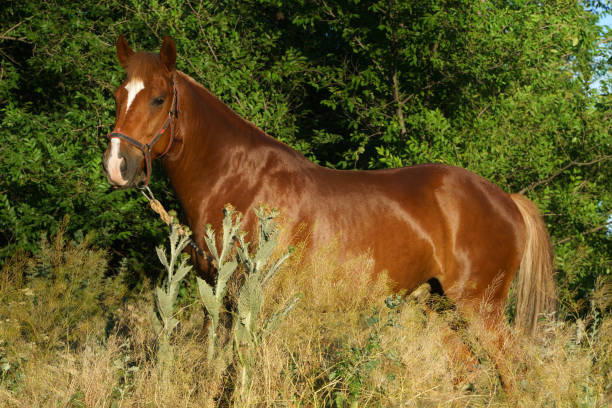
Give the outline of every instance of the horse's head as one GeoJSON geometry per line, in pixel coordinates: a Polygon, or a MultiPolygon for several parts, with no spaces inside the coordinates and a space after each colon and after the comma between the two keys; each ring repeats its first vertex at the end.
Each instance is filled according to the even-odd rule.
{"type": "Polygon", "coordinates": [[[174,135],[174,123],[178,110],[178,94],[175,81],[176,77],[175,67],[176,55],[176,48],[172,39],[165,37],[159,54],[139,52],[135,53],[129,46],[124,37],[120,36],[116,43],[118,61],[127,73],[127,78],[115,92],[116,108],[116,119],[113,131],[109,135],[109,144],[104,154],[103,164],[109,183],[117,187],[126,188],[135,186],[143,182],[148,183],[151,173],[151,165],[153,160],[165,154],[171,147],[174,135]]]}

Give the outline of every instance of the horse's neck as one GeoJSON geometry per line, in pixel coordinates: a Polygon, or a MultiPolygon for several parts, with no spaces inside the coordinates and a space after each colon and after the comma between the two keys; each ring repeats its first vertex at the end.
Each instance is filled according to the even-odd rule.
{"type": "Polygon", "coordinates": [[[269,157],[271,152],[278,161],[297,167],[314,165],[299,153],[269,136],[259,129],[239,116],[207,90],[186,75],[181,74],[181,85],[179,123],[179,134],[183,144],[180,154],[164,161],[166,170],[177,193],[184,203],[185,197],[191,198],[210,189],[227,178],[238,176],[240,172],[247,171],[244,162],[249,161],[249,171],[253,171],[253,166],[266,166],[265,157],[269,157]]]}

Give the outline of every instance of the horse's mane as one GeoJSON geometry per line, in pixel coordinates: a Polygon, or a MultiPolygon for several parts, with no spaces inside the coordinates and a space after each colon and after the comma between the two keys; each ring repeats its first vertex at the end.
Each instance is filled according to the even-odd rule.
{"type": "MultiPolygon", "coordinates": [[[[226,112],[233,117],[237,121],[242,123],[251,128],[253,131],[252,135],[256,134],[261,136],[268,141],[287,147],[285,144],[272,137],[252,122],[242,117],[232,109],[223,101],[195,79],[189,75],[181,71],[176,71],[192,85],[208,96],[209,100],[215,103],[219,109],[226,112]]],[[[288,149],[292,151],[294,149],[288,149]]]]}
{"type": "MultiPolygon", "coordinates": [[[[259,137],[260,139],[279,146],[284,150],[303,159],[302,154],[295,151],[283,143],[270,136],[252,122],[245,119],[239,115],[220,99],[192,77],[180,71],[176,71],[192,85],[208,96],[208,100],[215,103],[220,111],[224,111],[231,116],[238,122],[243,123],[246,127],[251,129],[248,135],[259,137]]],[[[145,79],[150,78],[161,70],[165,69],[162,64],[160,55],[156,53],[144,52],[137,52],[130,56],[127,64],[126,71],[128,78],[134,78],[145,79]]]]}

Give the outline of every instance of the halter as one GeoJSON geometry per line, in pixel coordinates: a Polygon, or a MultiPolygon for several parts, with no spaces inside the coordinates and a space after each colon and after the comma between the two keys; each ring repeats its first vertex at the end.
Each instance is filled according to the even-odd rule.
{"type": "Polygon", "coordinates": [[[150,143],[144,144],[121,132],[121,129],[117,127],[112,132],[107,135],[108,139],[118,138],[123,140],[137,148],[143,153],[146,165],[146,171],[145,186],[148,186],[152,169],[151,150],[157,142],[163,135],[169,125],[170,127],[170,140],[164,151],[159,157],[163,157],[170,149],[174,140],[174,128],[173,119],[177,119],[179,112],[179,107],[178,109],[179,99],[176,77],[173,80],[173,90],[174,92],[172,105],[168,113],[168,117],[156,135],[150,143]]]}

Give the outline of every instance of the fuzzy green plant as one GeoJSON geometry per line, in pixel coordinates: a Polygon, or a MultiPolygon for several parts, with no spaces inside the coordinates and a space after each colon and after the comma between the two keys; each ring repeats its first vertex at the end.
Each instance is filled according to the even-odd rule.
{"type": "Polygon", "coordinates": [[[254,211],[259,221],[259,236],[257,250],[251,254],[249,250],[249,244],[244,241],[244,232],[238,236],[239,245],[237,251],[240,260],[245,269],[245,280],[239,291],[236,315],[233,324],[234,348],[240,364],[240,397],[243,397],[251,382],[256,348],[266,336],[275,330],[295,306],[299,300],[299,295],[293,298],[266,319],[262,318],[262,311],[265,300],[264,289],[293,251],[292,247],[286,252],[274,263],[269,265],[272,256],[278,244],[278,229],[272,220],[279,214],[276,210],[267,211],[264,207],[254,211]]]}
{"type": "Polygon", "coordinates": [[[211,226],[207,225],[205,240],[206,244],[218,270],[216,281],[214,286],[209,285],[206,281],[198,277],[197,281],[200,297],[208,314],[210,315],[211,321],[208,327],[208,347],[207,354],[209,361],[213,359],[219,346],[218,341],[218,330],[220,315],[225,297],[227,293],[227,285],[228,281],[238,266],[237,260],[230,257],[241,222],[241,215],[236,213],[229,205],[224,208],[223,231],[223,235],[221,245],[221,253],[217,250],[214,232],[211,226]]]}
{"type": "Polygon", "coordinates": [[[272,221],[278,215],[278,211],[267,211],[263,208],[255,211],[259,221],[259,237],[257,251],[250,253],[249,243],[245,242],[245,233],[240,231],[241,217],[230,205],[224,208],[223,233],[220,253],[217,249],[214,232],[210,226],[207,227],[206,244],[218,268],[217,278],[214,287],[201,279],[197,279],[201,299],[211,318],[211,323],[208,327],[209,331],[208,358],[212,359],[218,354],[218,350],[223,347],[231,347],[239,365],[240,396],[243,396],[251,381],[254,358],[257,347],[268,334],[274,331],[298,302],[299,297],[295,297],[278,310],[265,319],[262,315],[262,310],[265,303],[264,289],[282,265],[292,253],[291,249],[285,253],[271,265],[270,261],[278,243],[278,230],[272,221]],[[219,316],[227,291],[227,283],[240,263],[244,268],[245,274],[243,283],[238,291],[238,297],[232,317],[232,343],[224,345],[219,344],[218,335],[219,316]]]}
{"type": "Polygon", "coordinates": [[[182,281],[192,268],[188,263],[188,255],[182,253],[183,249],[188,245],[190,232],[191,231],[183,229],[185,233],[179,234],[180,225],[175,222],[173,217],[170,227],[170,254],[168,255],[164,247],[160,246],[156,248],[157,255],[160,261],[167,271],[167,276],[163,285],[155,288],[155,298],[157,309],[157,313],[152,313],[152,321],[154,329],[159,340],[158,361],[163,364],[172,362],[173,358],[173,351],[170,341],[170,337],[175,329],[179,322],[174,313],[174,307],[178,294],[181,281],[182,281]]]}

